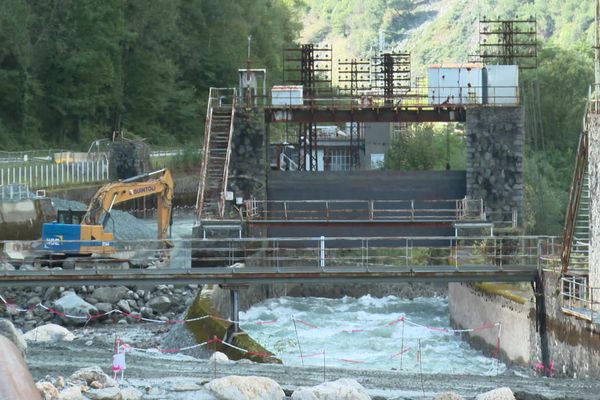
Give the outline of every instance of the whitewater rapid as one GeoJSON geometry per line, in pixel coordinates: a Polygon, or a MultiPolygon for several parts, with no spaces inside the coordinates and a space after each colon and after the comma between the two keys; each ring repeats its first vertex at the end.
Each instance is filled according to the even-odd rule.
{"type": "MultiPolygon", "coordinates": [[[[356,369],[373,369],[400,370],[412,373],[430,373],[494,375],[503,373],[507,368],[504,364],[473,349],[461,338],[459,333],[452,332],[449,319],[448,303],[445,298],[419,298],[408,300],[393,296],[375,298],[367,295],[357,299],[349,297],[339,299],[282,297],[263,301],[240,315],[241,326],[252,337],[279,357],[286,364],[293,366],[315,366],[344,367],[356,369]]],[[[485,329],[499,329],[495,325],[485,329]]]]}

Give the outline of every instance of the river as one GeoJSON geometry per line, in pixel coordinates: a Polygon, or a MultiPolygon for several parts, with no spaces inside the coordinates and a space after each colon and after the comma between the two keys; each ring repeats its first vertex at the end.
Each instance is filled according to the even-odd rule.
{"type": "MultiPolygon", "coordinates": [[[[286,364],[293,366],[325,366],[347,368],[398,370],[414,373],[429,373],[494,375],[503,373],[507,368],[504,364],[470,347],[459,334],[451,331],[447,298],[438,297],[407,300],[394,296],[377,298],[366,295],[358,299],[349,297],[339,299],[282,297],[263,301],[240,315],[241,327],[266,348],[275,353],[286,364]]],[[[174,217],[172,232],[173,239],[182,239],[190,237],[194,218],[184,215],[174,217]]],[[[189,257],[189,249],[176,247],[173,255],[179,266],[189,257]]],[[[498,327],[492,326],[488,328],[496,331],[498,327]]],[[[494,321],[484,321],[487,325],[494,321]]]]}
{"type": "MultiPolygon", "coordinates": [[[[268,300],[257,304],[240,316],[242,328],[264,346],[275,353],[288,365],[326,366],[371,369],[394,369],[414,373],[429,373],[494,375],[505,372],[506,366],[472,348],[456,333],[452,332],[449,319],[448,303],[445,298],[419,298],[408,300],[392,296],[377,298],[366,295],[358,299],[346,297],[340,299],[283,297],[268,300]]],[[[497,326],[491,326],[487,329],[497,330],[497,326]]]]}

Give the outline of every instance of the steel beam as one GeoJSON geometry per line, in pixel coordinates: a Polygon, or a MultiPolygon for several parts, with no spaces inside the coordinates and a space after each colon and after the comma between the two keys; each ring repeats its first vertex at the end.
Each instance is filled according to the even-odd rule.
{"type": "Polygon", "coordinates": [[[333,123],[356,122],[360,123],[371,122],[466,122],[466,111],[465,107],[433,108],[402,108],[391,106],[387,107],[357,108],[329,107],[318,106],[314,107],[277,107],[271,106],[265,109],[265,122],[270,123],[282,122],[303,123],[333,123]]]}
{"type": "Polygon", "coordinates": [[[487,265],[458,267],[448,265],[427,267],[419,266],[370,268],[344,267],[320,268],[313,266],[276,269],[272,267],[230,268],[223,267],[209,268],[154,270],[67,270],[45,271],[5,271],[0,274],[0,287],[33,287],[99,285],[108,286],[148,284],[152,285],[165,284],[183,285],[190,284],[215,284],[238,285],[285,283],[302,283],[325,284],[424,282],[530,282],[534,280],[537,272],[537,266],[526,265],[506,266],[502,268],[487,265]]]}

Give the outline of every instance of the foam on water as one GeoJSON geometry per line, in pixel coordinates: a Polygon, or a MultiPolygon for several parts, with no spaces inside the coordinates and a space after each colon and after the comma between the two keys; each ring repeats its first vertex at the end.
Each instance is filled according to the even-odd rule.
{"type": "Polygon", "coordinates": [[[322,366],[325,352],[325,364],[329,366],[368,369],[400,369],[410,372],[439,373],[472,374],[483,375],[501,373],[506,369],[505,365],[485,356],[479,351],[473,349],[456,334],[426,328],[451,329],[447,300],[442,298],[419,298],[407,300],[392,296],[377,299],[368,295],[357,299],[348,297],[339,299],[282,297],[265,301],[240,314],[242,328],[260,343],[273,352],[288,365],[303,365],[292,317],[296,320],[296,327],[305,365],[322,366]],[[421,344],[421,365],[417,353],[419,339],[421,344]],[[407,321],[392,323],[402,317],[407,321]],[[260,324],[275,319],[276,323],[260,324]],[[405,353],[400,355],[403,348],[405,353]]]}

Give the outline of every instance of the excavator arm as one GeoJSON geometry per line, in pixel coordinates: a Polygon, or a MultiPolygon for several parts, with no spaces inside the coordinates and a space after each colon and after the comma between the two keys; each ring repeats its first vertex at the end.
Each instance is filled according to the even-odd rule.
{"type": "Polygon", "coordinates": [[[110,217],[110,213],[114,205],[130,200],[155,195],[157,195],[157,209],[158,239],[164,240],[168,238],[169,228],[171,223],[172,209],[172,202],[174,191],[174,184],[172,176],[168,169],[164,169],[137,176],[124,180],[106,185],[98,190],[98,191],[92,199],[84,216],[82,224],[89,225],[101,225],[105,228],[110,217]]]}

